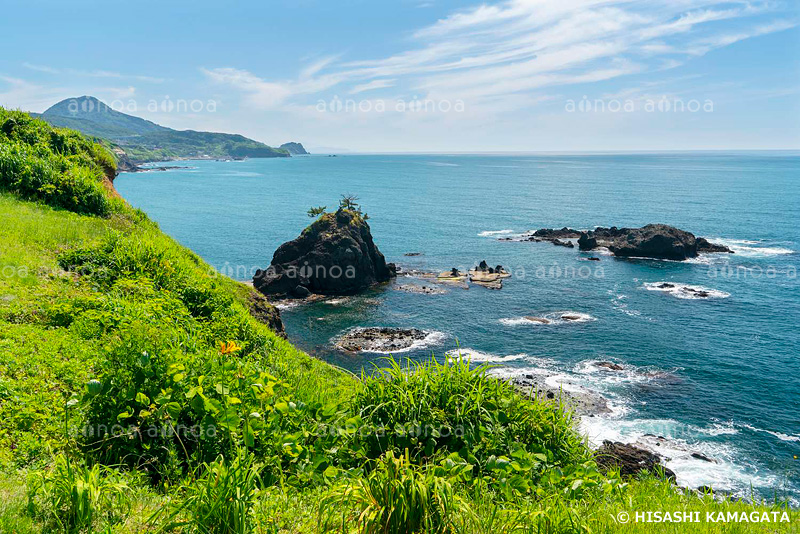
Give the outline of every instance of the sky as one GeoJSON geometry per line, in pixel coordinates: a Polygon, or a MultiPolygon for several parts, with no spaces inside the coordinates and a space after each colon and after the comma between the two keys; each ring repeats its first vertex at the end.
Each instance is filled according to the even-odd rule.
{"type": "Polygon", "coordinates": [[[534,152],[783,149],[800,149],[800,1],[788,0],[718,2],[711,0],[515,0],[481,3],[428,0],[163,1],[2,0],[0,11],[0,105],[40,113],[61,99],[92,94],[114,108],[173,128],[239,133],[272,145],[298,140],[312,151],[397,152],[534,152]]]}

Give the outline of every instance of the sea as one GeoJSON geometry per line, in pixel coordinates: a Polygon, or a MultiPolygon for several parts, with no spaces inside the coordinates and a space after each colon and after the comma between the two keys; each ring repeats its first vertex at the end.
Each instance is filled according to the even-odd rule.
{"type": "Polygon", "coordinates": [[[594,446],[608,440],[642,444],[661,453],[681,485],[694,488],[705,485],[747,498],[800,502],[800,281],[800,151],[621,154],[318,155],[275,159],[169,162],[186,168],[119,175],[114,185],[133,206],[143,209],[166,232],[224,274],[246,282],[257,269],[267,267],[277,246],[296,237],[311,221],[305,213],[312,206],[335,208],[342,194],[357,195],[380,251],[407,272],[439,272],[456,267],[465,270],[484,260],[512,272],[499,291],[473,285],[466,289],[408,276],[356,296],[329,299],[308,304],[288,302],[279,305],[289,340],[311,355],[359,374],[387,365],[388,353],[338,353],[332,342],[352,328],[372,326],[413,327],[427,331],[428,337],[392,358],[418,361],[459,355],[499,376],[536,375],[553,387],[604,396],[611,411],[581,418],[578,428],[594,446]],[[730,247],[735,254],[708,254],[685,262],[616,258],[603,250],[586,253],[545,242],[516,241],[524,233],[540,228],[635,227],[664,222],[730,247]],[[410,284],[442,288],[432,295],[402,290],[410,284]],[[612,361],[621,371],[596,365],[612,361]],[[549,325],[525,317],[549,317],[549,325]]]}

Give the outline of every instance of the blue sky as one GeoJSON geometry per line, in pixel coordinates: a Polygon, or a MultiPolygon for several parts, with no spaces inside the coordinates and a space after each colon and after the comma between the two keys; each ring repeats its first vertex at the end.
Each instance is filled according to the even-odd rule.
{"type": "Polygon", "coordinates": [[[0,105],[40,112],[61,99],[90,93],[119,109],[174,127],[241,133],[272,145],[295,139],[318,151],[562,151],[728,149],[800,149],[800,9],[795,1],[720,2],[704,0],[518,0],[478,3],[426,0],[313,2],[309,0],[258,2],[151,1],[125,2],[4,0],[0,13],[0,105]]]}

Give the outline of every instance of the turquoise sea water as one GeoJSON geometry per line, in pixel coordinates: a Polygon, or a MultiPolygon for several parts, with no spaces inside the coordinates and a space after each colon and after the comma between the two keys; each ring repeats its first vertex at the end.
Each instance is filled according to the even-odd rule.
{"type": "Polygon", "coordinates": [[[154,218],[165,231],[223,272],[248,280],[254,269],[268,266],[276,246],[293,238],[310,222],[305,213],[312,204],[334,206],[341,193],[356,193],[369,214],[374,239],[387,259],[404,267],[434,271],[475,265],[481,260],[506,266],[514,275],[500,291],[452,288],[442,296],[409,293],[386,286],[359,296],[282,309],[282,316],[290,339],[309,353],[355,371],[380,363],[385,354],[339,355],[330,341],[353,326],[414,326],[432,332],[426,344],[397,356],[416,359],[440,357],[457,346],[475,362],[493,363],[497,374],[535,373],[570,390],[584,388],[606,396],[613,413],[584,419],[580,427],[591,440],[653,441],[645,433],[669,438],[660,446],[681,483],[694,487],[705,484],[746,494],[751,486],[762,495],[800,499],[800,431],[800,284],[796,273],[800,257],[800,155],[793,153],[685,154],[568,156],[435,155],[307,157],[235,162],[197,161],[189,169],[122,175],[115,181],[120,194],[154,218]],[[542,227],[639,226],[653,222],[670,224],[733,247],[735,255],[710,255],[688,262],[616,259],[602,254],[600,263],[580,260],[590,255],[546,243],[508,242],[497,239],[542,227]],[[713,299],[687,299],[647,285],[663,281],[713,289],[713,299]],[[584,314],[581,322],[539,325],[523,320],[523,316],[557,316],[566,311],[584,314]],[[612,361],[625,366],[623,371],[602,370],[591,362],[612,361]],[[716,460],[712,463],[690,456],[693,451],[716,460]]]}

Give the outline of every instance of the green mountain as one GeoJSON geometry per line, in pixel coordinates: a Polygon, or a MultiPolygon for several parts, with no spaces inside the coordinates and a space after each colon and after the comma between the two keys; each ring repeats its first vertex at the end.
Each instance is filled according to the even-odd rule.
{"type": "Polygon", "coordinates": [[[309,154],[303,146],[302,143],[295,142],[283,143],[279,148],[287,150],[291,155],[307,155],[309,154]]]}
{"type": "Polygon", "coordinates": [[[61,101],[45,111],[40,117],[54,126],[72,128],[87,135],[103,139],[122,148],[134,163],[189,158],[246,158],[290,157],[290,151],[271,147],[240,135],[186,130],[176,130],[159,125],[147,120],[117,111],[94,97],[82,96],[61,101]]]}

